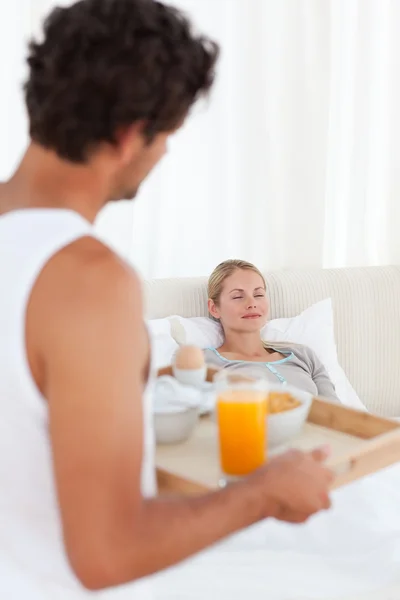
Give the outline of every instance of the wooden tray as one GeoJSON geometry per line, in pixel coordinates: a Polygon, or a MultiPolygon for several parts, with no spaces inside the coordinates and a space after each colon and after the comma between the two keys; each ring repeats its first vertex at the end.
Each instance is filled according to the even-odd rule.
{"type": "MultiPolygon", "coordinates": [[[[332,488],[337,488],[369,474],[373,473],[400,460],[400,425],[392,421],[340,406],[315,398],[306,424],[300,436],[292,441],[289,446],[304,450],[308,450],[322,444],[329,444],[333,452],[327,464],[337,473],[332,488]]],[[[182,444],[157,446],[156,457],[157,476],[160,493],[198,494],[218,488],[219,478],[218,440],[216,423],[209,417],[203,417],[191,438],[182,444]]],[[[281,447],[279,451],[286,449],[281,447]]]]}

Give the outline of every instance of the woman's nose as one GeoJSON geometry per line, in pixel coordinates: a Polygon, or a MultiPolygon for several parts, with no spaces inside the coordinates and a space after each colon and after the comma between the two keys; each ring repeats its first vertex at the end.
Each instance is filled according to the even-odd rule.
{"type": "Polygon", "coordinates": [[[251,300],[249,300],[247,304],[247,308],[249,309],[254,308],[256,307],[255,302],[255,300],[253,299],[251,300]]]}

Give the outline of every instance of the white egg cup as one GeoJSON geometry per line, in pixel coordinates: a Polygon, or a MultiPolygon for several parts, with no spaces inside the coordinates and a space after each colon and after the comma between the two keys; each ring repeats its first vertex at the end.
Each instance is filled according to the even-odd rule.
{"type": "Polygon", "coordinates": [[[206,379],[207,373],[207,366],[205,365],[197,369],[180,369],[173,365],[172,369],[175,378],[182,384],[191,386],[198,387],[202,386],[206,379]]]}

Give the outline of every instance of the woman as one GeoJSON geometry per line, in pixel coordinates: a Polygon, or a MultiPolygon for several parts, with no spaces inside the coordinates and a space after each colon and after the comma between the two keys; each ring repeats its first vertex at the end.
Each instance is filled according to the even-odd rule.
{"type": "Polygon", "coordinates": [[[229,260],[218,265],[209,278],[208,287],[208,305],[211,316],[220,322],[224,332],[225,339],[223,345],[218,348],[206,348],[205,353],[206,362],[211,366],[220,369],[243,363],[251,363],[252,366],[259,367],[271,383],[289,384],[299,389],[335,402],[339,402],[335,389],[323,365],[314,352],[309,347],[287,343],[269,343],[262,340],[260,333],[268,318],[268,304],[266,296],[266,282],[260,271],[253,264],[239,260],[229,260]]]}

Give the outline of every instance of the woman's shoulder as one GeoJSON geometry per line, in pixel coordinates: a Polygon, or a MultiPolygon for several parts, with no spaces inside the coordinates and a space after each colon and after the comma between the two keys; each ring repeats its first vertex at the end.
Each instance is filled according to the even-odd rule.
{"type": "Polygon", "coordinates": [[[219,365],[223,360],[218,353],[217,349],[212,347],[208,347],[204,349],[203,348],[204,357],[207,364],[215,365],[219,365]]]}
{"type": "Polygon", "coordinates": [[[284,354],[291,354],[297,359],[307,363],[314,363],[318,360],[315,353],[309,346],[301,344],[290,344],[286,345],[280,345],[278,351],[284,354]]]}
{"type": "Polygon", "coordinates": [[[214,355],[215,357],[216,353],[216,349],[211,347],[206,347],[208,348],[204,348],[203,351],[205,357],[214,355]]]}

